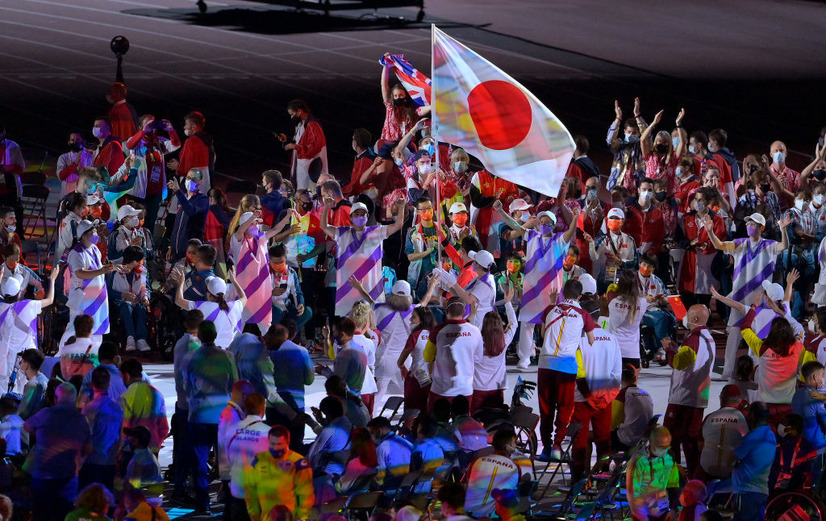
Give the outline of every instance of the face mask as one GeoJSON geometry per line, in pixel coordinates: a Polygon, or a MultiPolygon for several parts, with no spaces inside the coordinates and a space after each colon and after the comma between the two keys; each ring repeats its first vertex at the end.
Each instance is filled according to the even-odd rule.
{"type": "Polygon", "coordinates": [[[187,179],[185,184],[188,191],[192,192],[196,192],[198,189],[199,182],[193,180],[187,179]]]}
{"type": "Polygon", "coordinates": [[[709,141],[707,148],[708,146],[708,151],[712,153],[716,152],[717,150],[716,146],[715,146],[710,142],[709,141]]]}
{"type": "Polygon", "coordinates": [[[687,315],[685,315],[682,320],[682,324],[685,328],[690,330],[691,329],[690,324],[689,324],[687,315]]]}
{"type": "Polygon", "coordinates": [[[80,152],[83,148],[83,144],[81,143],[73,143],[69,145],[71,151],[76,152],[80,152]]]}
{"type": "Polygon", "coordinates": [[[694,204],[695,211],[699,212],[701,213],[705,211],[706,207],[706,203],[701,201],[696,201],[694,204]]]}
{"type": "Polygon", "coordinates": [[[452,264],[449,262],[442,262],[442,268],[444,271],[448,271],[448,272],[452,270],[452,264]]]}
{"type": "Polygon", "coordinates": [[[656,200],[660,202],[665,201],[667,197],[667,192],[665,191],[660,191],[655,194],[655,196],[656,200]]]}
{"type": "Polygon", "coordinates": [[[468,219],[468,215],[464,213],[460,213],[453,216],[453,220],[454,224],[460,227],[464,227],[466,224],[468,219]]]}
{"type": "Polygon", "coordinates": [[[693,145],[689,145],[689,152],[696,155],[697,154],[697,150],[695,146],[693,145]]]}
{"type": "Polygon", "coordinates": [[[290,123],[294,126],[298,126],[301,122],[301,118],[297,116],[293,116],[292,118],[291,116],[290,123]]]}
{"type": "Polygon", "coordinates": [[[423,149],[427,151],[431,157],[433,157],[435,153],[435,146],[432,144],[428,144],[424,146],[423,149]]]}
{"type": "Polygon", "coordinates": [[[12,271],[15,271],[19,263],[19,261],[7,261],[6,264],[8,268],[12,271]]]}
{"type": "Polygon", "coordinates": [[[822,206],[824,199],[824,194],[814,194],[813,199],[814,203],[818,206],[822,206]]]}
{"type": "Polygon", "coordinates": [[[668,452],[668,448],[653,448],[652,446],[651,451],[652,455],[658,458],[661,458],[665,456],[668,452]]]}
{"type": "Polygon", "coordinates": [[[270,449],[269,451],[273,458],[276,459],[280,459],[284,456],[285,452],[284,450],[278,450],[270,449]]]}
{"type": "Polygon", "coordinates": [[[366,225],[367,221],[367,217],[365,216],[356,216],[352,218],[353,225],[357,227],[363,227],[366,225]]]}
{"type": "Polygon", "coordinates": [[[14,233],[16,230],[16,226],[14,225],[8,225],[7,224],[6,229],[9,233],[14,233]]]}
{"type": "Polygon", "coordinates": [[[418,172],[421,175],[426,175],[430,172],[431,166],[430,164],[426,164],[417,166],[418,172]]]}
{"type": "Polygon", "coordinates": [[[258,225],[253,225],[248,228],[247,232],[251,237],[255,238],[259,238],[264,235],[264,233],[260,231],[258,225]]]}
{"type": "Polygon", "coordinates": [[[635,134],[631,133],[625,133],[625,141],[626,143],[630,143],[635,134]]]}
{"type": "Polygon", "coordinates": [[[668,152],[668,148],[666,144],[658,144],[654,147],[656,152],[660,154],[664,154],[668,152]]]}
{"type": "Polygon", "coordinates": [[[820,169],[813,171],[814,176],[817,180],[822,181],[826,178],[826,170],[820,169]]]}
{"type": "Polygon", "coordinates": [[[395,157],[394,159],[394,163],[399,167],[401,167],[403,163],[403,159],[399,157],[395,157]]]}
{"type": "Polygon", "coordinates": [[[97,218],[100,218],[102,214],[102,206],[95,206],[90,209],[89,208],[89,212],[93,217],[97,218]]]}
{"type": "Polygon", "coordinates": [[[570,269],[576,262],[577,258],[574,256],[568,255],[564,261],[563,260],[563,265],[566,269],[570,269]]]}
{"type": "Polygon", "coordinates": [[[805,205],[805,201],[802,199],[796,199],[795,202],[795,208],[799,211],[803,211],[805,205]]]}
{"type": "Polygon", "coordinates": [[[597,197],[597,190],[592,188],[587,190],[587,193],[586,198],[590,201],[594,201],[597,197]]]}
{"type": "Polygon", "coordinates": [[[138,265],[135,267],[134,272],[138,274],[139,274],[143,273],[144,269],[143,270],[144,262],[145,261],[140,261],[138,265]]]}
{"type": "Polygon", "coordinates": [[[770,184],[766,183],[767,184],[761,184],[760,187],[761,192],[764,194],[768,193],[770,190],[770,184]]]}
{"type": "Polygon", "coordinates": [[[428,221],[428,222],[433,220],[433,210],[422,210],[419,214],[421,217],[423,221],[428,221]]]}
{"type": "Polygon", "coordinates": [[[785,153],[778,151],[773,154],[773,159],[775,163],[780,164],[784,163],[786,157],[785,153]]]}
{"type": "Polygon", "coordinates": [[[508,261],[506,264],[507,271],[512,274],[515,274],[519,272],[521,267],[520,264],[516,263],[512,261],[508,261]]]}
{"type": "Polygon", "coordinates": [[[406,105],[406,98],[395,98],[393,102],[395,107],[402,107],[406,105]]]}
{"type": "Polygon", "coordinates": [[[782,424],[778,424],[777,429],[777,433],[779,437],[785,437],[786,433],[786,426],[782,424]]]}
{"type": "Polygon", "coordinates": [[[99,236],[97,233],[93,233],[91,237],[89,238],[89,242],[92,244],[97,244],[99,240],[99,236]]]}
{"type": "Polygon", "coordinates": [[[139,223],[137,216],[130,216],[125,219],[124,218],[123,224],[128,227],[132,228],[136,227],[139,223]]]}
{"type": "Polygon", "coordinates": [[[612,231],[617,232],[621,230],[622,226],[622,220],[618,219],[609,219],[607,225],[608,228],[612,231]]]}
{"type": "Polygon", "coordinates": [[[550,225],[546,225],[542,224],[540,225],[539,226],[539,230],[542,235],[550,235],[553,231],[553,227],[550,225]]]}
{"type": "Polygon", "coordinates": [[[672,139],[672,143],[675,150],[678,147],[679,143],[679,137],[675,137],[673,138],[672,139]]]}
{"type": "Polygon", "coordinates": [[[681,177],[683,173],[683,168],[680,166],[679,166],[675,169],[675,173],[677,177],[681,177]]]}
{"type": "Polygon", "coordinates": [[[529,219],[530,215],[528,212],[523,212],[520,217],[519,220],[524,223],[529,219]]]}
{"type": "Polygon", "coordinates": [[[652,195],[652,191],[648,190],[645,190],[640,192],[640,194],[639,199],[641,203],[646,203],[651,199],[652,195]]]}
{"type": "Polygon", "coordinates": [[[461,161],[458,161],[454,163],[454,171],[457,173],[464,173],[467,171],[468,165],[461,161]]]}
{"type": "Polygon", "coordinates": [[[761,227],[757,225],[747,225],[747,232],[748,236],[752,237],[756,237],[760,235],[761,231],[761,227]]]}
{"type": "Polygon", "coordinates": [[[286,271],[286,262],[283,262],[279,263],[272,263],[272,265],[273,271],[278,272],[282,272],[286,271]]]}
{"type": "Polygon", "coordinates": [[[313,207],[313,203],[311,202],[305,202],[300,204],[301,209],[307,212],[311,211],[313,207]]]}
{"type": "Polygon", "coordinates": [[[190,265],[194,265],[195,260],[195,256],[194,254],[186,253],[185,256],[187,261],[190,265]]]}
{"type": "Polygon", "coordinates": [[[92,135],[99,139],[103,137],[103,129],[102,131],[100,127],[93,127],[92,130],[92,135]]]}

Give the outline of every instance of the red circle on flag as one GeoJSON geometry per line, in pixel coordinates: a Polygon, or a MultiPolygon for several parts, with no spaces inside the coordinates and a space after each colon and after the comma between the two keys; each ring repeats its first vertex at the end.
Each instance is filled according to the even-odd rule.
{"type": "Polygon", "coordinates": [[[468,96],[469,113],[477,130],[481,143],[488,148],[496,150],[503,150],[511,148],[522,142],[529,132],[532,122],[532,112],[530,102],[524,93],[517,86],[505,81],[494,80],[480,83],[472,90],[468,96]]]}

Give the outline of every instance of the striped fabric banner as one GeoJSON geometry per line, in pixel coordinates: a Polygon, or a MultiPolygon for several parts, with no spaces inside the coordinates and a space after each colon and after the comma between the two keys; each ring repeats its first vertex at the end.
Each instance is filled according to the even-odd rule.
{"type": "Polygon", "coordinates": [[[335,315],[340,316],[346,316],[356,302],[364,300],[361,294],[349,284],[349,277],[354,276],[360,280],[368,293],[374,301],[379,302],[384,300],[384,285],[381,260],[383,256],[382,242],[385,237],[382,226],[371,226],[365,228],[361,237],[357,237],[355,230],[349,227],[338,228],[337,241],[338,246],[337,269],[336,274],[337,282],[335,315]]]}
{"type": "MultiPolygon", "coordinates": [[[[94,326],[93,335],[99,335],[108,334],[110,330],[108,296],[104,276],[100,275],[91,279],[82,280],[81,287],[72,290],[69,303],[70,313],[70,324],[76,316],[85,314],[94,317],[94,326]],[[74,299],[76,305],[71,305],[74,299]]],[[[77,250],[86,260],[90,270],[100,269],[102,265],[99,250],[93,245],[86,249],[81,248],[77,250]]]]}
{"type": "Polygon", "coordinates": [[[562,240],[563,233],[558,233],[548,238],[542,237],[540,233],[534,230],[527,230],[526,234],[527,246],[525,269],[525,273],[523,277],[523,294],[520,306],[520,322],[541,323],[544,315],[548,308],[552,304],[550,294],[552,289],[562,290],[562,279],[563,261],[570,245],[562,240]]]}
{"type": "MultiPolygon", "coordinates": [[[[728,297],[747,306],[752,304],[755,291],[759,290],[764,280],[771,280],[775,270],[777,257],[776,248],[776,241],[761,239],[756,245],[752,245],[750,238],[741,238],[733,240],[736,246],[734,254],[734,273],[731,292],[728,297]]],[[[745,315],[732,308],[728,322],[728,326],[739,326],[745,315]]]]}
{"type": "Polygon", "coordinates": [[[266,333],[272,323],[272,295],[273,289],[269,271],[269,258],[265,240],[261,238],[253,238],[245,236],[242,241],[239,253],[239,260],[236,268],[237,280],[247,298],[247,303],[243,310],[242,317],[242,323],[257,325],[262,334],[266,333]]]}

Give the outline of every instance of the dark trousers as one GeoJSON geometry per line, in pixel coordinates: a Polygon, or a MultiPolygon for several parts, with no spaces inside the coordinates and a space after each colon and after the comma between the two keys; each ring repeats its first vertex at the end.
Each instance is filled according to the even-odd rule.
{"type": "Polygon", "coordinates": [[[540,413],[540,435],[544,451],[549,451],[552,445],[560,445],[566,434],[574,411],[574,400],[576,375],[547,369],[539,368],[537,385],[540,413]]]}
{"type": "Polygon", "coordinates": [[[192,451],[191,438],[189,430],[188,414],[188,410],[180,409],[177,405],[172,420],[173,444],[174,482],[174,494],[181,495],[186,493],[185,486],[186,477],[194,470],[194,455],[192,451]]]}
{"type": "Polygon", "coordinates": [[[247,510],[247,506],[245,500],[241,498],[231,497],[230,502],[230,519],[233,521],[251,521],[247,510]]]}
{"type": "Polygon", "coordinates": [[[195,459],[195,466],[194,481],[196,505],[198,509],[206,510],[209,506],[209,495],[208,488],[210,483],[208,461],[210,450],[217,445],[217,424],[189,423],[190,429],[191,443],[195,459]]]}
{"type": "Polygon", "coordinates": [[[33,521],[49,521],[62,520],[74,508],[73,504],[76,498],[78,490],[78,479],[76,475],[70,478],[46,479],[33,478],[31,482],[31,488],[33,499],[32,511],[33,521]]]}
{"type": "Polygon", "coordinates": [[[82,490],[87,486],[93,483],[100,483],[107,487],[110,491],[114,491],[114,480],[116,472],[116,465],[99,465],[84,463],[79,472],[78,483],[78,490],[82,490]]]}
{"type": "Polygon", "coordinates": [[[504,405],[504,390],[498,389],[499,390],[478,391],[474,390],[471,400],[470,407],[470,413],[473,414],[474,412],[484,408],[494,408],[504,405]]]}
{"type": "MultiPolygon", "coordinates": [[[[274,408],[266,407],[266,423],[271,426],[280,425],[286,427],[290,432],[290,449],[303,455],[306,452],[303,444],[305,425],[301,418],[301,414],[292,419],[274,408]]],[[[295,403],[291,396],[288,401],[284,400],[291,405],[295,403]]],[[[287,393],[279,394],[283,397],[287,393]]]]}
{"type": "Polygon", "coordinates": [[[699,466],[700,456],[699,442],[702,438],[702,426],[704,409],[700,408],[674,404],[668,404],[663,424],[669,431],[672,437],[671,451],[676,463],[681,462],[680,449],[686,454],[686,466],[689,478],[693,476],[699,466]]]}
{"type": "Polygon", "coordinates": [[[572,449],[572,460],[571,469],[574,481],[585,478],[590,457],[591,434],[593,434],[593,441],[596,446],[598,458],[608,455],[611,450],[611,415],[612,411],[611,404],[597,410],[591,407],[584,402],[576,402],[572,422],[581,426],[574,437],[572,449]]]}
{"type": "Polygon", "coordinates": [[[743,493],[735,495],[735,505],[736,511],[734,515],[734,521],[761,521],[765,519],[764,515],[768,500],[768,496],[760,493],[751,492],[749,493],[743,493]]]}

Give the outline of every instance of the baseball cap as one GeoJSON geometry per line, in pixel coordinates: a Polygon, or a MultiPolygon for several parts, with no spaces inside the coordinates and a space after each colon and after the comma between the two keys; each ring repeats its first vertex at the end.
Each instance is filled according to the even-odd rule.
{"type": "Polygon", "coordinates": [[[84,219],[78,223],[76,231],[77,237],[81,236],[88,231],[98,225],[100,221],[98,220],[91,221],[84,219]]]}
{"type": "Polygon", "coordinates": [[[403,280],[397,280],[393,285],[390,292],[394,295],[409,297],[411,296],[411,289],[410,285],[407,281],[403,280]]]}
{"type": "Polygon", "coordinates": [[[227,284],[223,280],[218,277],[214,276],[206,277],[206,283],[207,289],[211,294],[216,295],[225,295],[227,291],[227,284]]]}
{"type": "Polygon", "coordinates": [[[582,293],[585,294],[589,293],[593,294],[597,294],[597,285],[595,280],[593,276],[587,273],[582,275],[578,279],[582,286],[582,293]]]}
{"type": "MultiPolygon", "coordinates": [[[[239,225],[243,225],[244,224],[254,217],[254,213],[252,212],[245,212],[240,216],[239,221],[239,225]]],[[[264,222],[260,218],[256,221],[259,222],[264,222]]]]}
{"type": "Polygon", "coordinates": [[[536,217],[539,218],[543,216],[548,216],[555,225],[557,221],[556,215],[552,212],[547,210],[545,211],[539,212],[536,217]]]}
{"type": "Polygon", "coordinates": [[[774,283],[768,280],[764,280],[761,285],[766,293],[768,298],[773,301],[782,301],[785,293],[782,286],[780,284],[774,283]]]}
{"type": "Polygon", "coordinates": [[[136,209],[130,205],[122,205],[118,210],[117,217],[120,222],[128,216],[139,215],[141,211],[136,209]]]}
{"type": "Polygon", "coordinates": [[[764,216],[761,214],[756,212],[748,216],[746,220],[750,220],[762,226],[766,226],[766,221],[764,216]]]}
{"type": "Polygon", "coordinates": [[[449,214],[455,214],[461,212],[468,212],[467,208],[464,203],[460,202],[454,202],[451,206],[449,212],[449,214]]]}
{"type": "Polygon", "coordinates": [[[519,210],[526,210],[532,207],[533,205],[528,203],[528,202],[521,198],[517,198],[512,201],[509,207],[509,213],[519,210]]]}
{"type": "Polygon", "coordinates": [[[427,150],[423,149],[418,149],[414,155],[414,157],[413,161],[417,161],[423,157],[425,156],[429,158],[431,158],[430,154],[427,150]]]}
{"type": "Polygon", "coordinates": [[[607,214],[607,218],[615,218],[624,219],[625,217],[624,211],[618,208],[611,208],[607,214]]]}
{"type": "Polygon", "coordinates": [[[92,195],[87,195],[86,200],[87,206],[89,206],[97,204],[100,202],[100,197],[96,194],[90,194],[92,195]]]}
{"type": "Polygon", "coordinates": [[[148,428],[144,426],[140,425],[133,427],[124,429],[124,434],[127,436],[133,436],[137,438],[139,444],[146,446],[150,445],[151,438],[151,434],[148,428]]]}
{"type": "Polygon", "coordinates": [[[351,214],[356,211],[358,210],[362,210],[369,214],[369,211],[367,207],[364,203],[360,202],[355,202],[351,207],[350,212],[351,214]]]}
{"type": "Polygon", "coordinates": [[[480,250],[482,251],[475,252],[471,251],[468,255],[472,260],[481,266],[489,270],[490,270],[495,261],[491,253],[486,250],[480,250]]]}
{"type": "Polygon", "coordinates": [[[15,296],[19,294],[21,287],[21,281],[15,276],[11,276],[5,281],[0,286],[0,292],[4,296],[15,296]]]}

